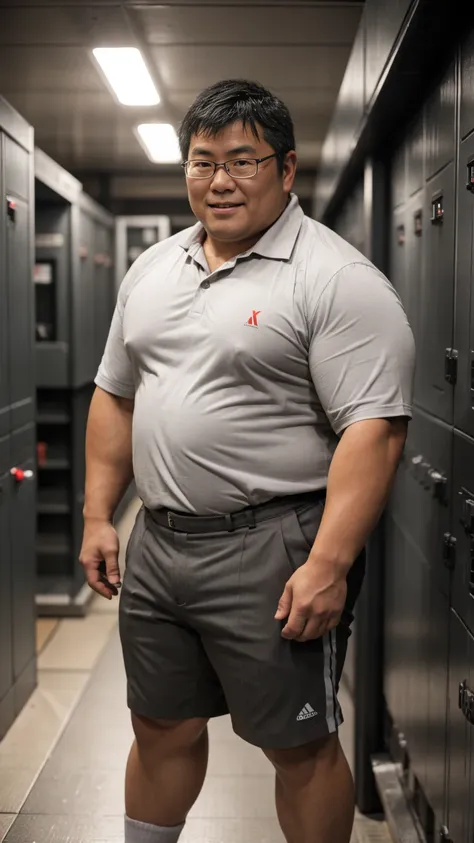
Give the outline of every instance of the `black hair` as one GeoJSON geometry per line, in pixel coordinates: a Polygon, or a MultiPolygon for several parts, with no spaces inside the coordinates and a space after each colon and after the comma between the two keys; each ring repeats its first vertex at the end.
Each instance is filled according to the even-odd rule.
{"type": "Polygon", "coordinates": [[[290,113],[286,105],[277,97],[258,83],[241,79],[219,81],[200,93],[186,114],[179,129],[179,143],[183,162],[187,158],[192,136],[201,132],[213,137],[230,124],[241,121],[244,126],[249,126],[254,136],[259,139],[257,124],[262,127],[264,139],[278,155],[278,165],[282,173],[285,154],[295,148],[294,126],[290,113]]]}

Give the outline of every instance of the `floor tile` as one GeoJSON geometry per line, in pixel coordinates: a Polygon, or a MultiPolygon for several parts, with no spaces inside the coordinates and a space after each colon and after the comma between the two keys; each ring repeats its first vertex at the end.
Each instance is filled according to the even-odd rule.
{"type": "Polygon", "coordinates": [[[12,824],[15,819],[15,815],[7,814],[0,814],[0,843],[4,840],[7,833],[12,824]]]}
{"type": "Polygon", "coordinates": [[[34,768],[9,768],[5,766],[0,769],[0,813],[10,814],[14,814],[19,812],[28,795],[34,783],[37,772],[34,768]]]}
{"type": "Polygon", "coordinates": [[[117,816],[113,817],[103,816],[96,817],[82,816],[84,817],[58,815],[38,816],[20,815],[15,822],[6,838],[5,843],[123,843],[123,830],[124,824],[123,817],[117,816]]]}
{"type": "Polygon", "coordinates": [[[37,654],[41,653],[44,647],[52,635],[59,625],[59,619],[51,618],[38,618],[36,621],[36,650],[37,654]]]}
{"type": "Polygon", "coordinates": [[[284,837],[280,829],[276,818],[268,819],[196,819],[190,818],[178,843],[285,843],[284,837]]]}
{"type": "Polygon", "coordinates": [[[88,680],[88,673],[68,673],[41,671],[38,677],[38,685],[34,692],[3,740],[0,744],[0,771],[4,768],[27,768],[35,772],[35,778],[50,751],[55,744],[73,710],[76,703],[88,680]]]}
{"type": "Polygon", "coordinates": [[[190,817],[214,819],[224,818],[235,819],[271,818],[275,816],[274,793],[274,781],[272,776],[207,776],[202,791],[190,813],[190,817]]]}
{"type": "Polygon", "coordinates": [[[22,809],[22,814],[85,816],[89,815],[124,816],[124,781],[123,770],[116,771],[106,770],[90,770],[82,771],[74,769],[73,762],[70,770],[66,770],[57,775],[49,775],[44,772],[40,776],[22,809]]]}
{"type": "Polygon", "coordinates": [[[117,622],[115,614],[90,614],[84,618],[68,618],[62,620],[56,633],[39,657],[38,664],[39,669],[60,670],[91,670],[95,665],[117,622]]]}

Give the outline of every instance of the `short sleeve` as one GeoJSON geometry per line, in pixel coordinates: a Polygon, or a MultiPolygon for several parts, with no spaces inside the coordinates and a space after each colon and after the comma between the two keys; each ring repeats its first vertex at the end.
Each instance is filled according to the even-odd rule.
{"type": "Polygon", "coordinates": [[[130,399],[134,399],[135,393],[133,367],[124,344],[123,331],[124,302],[126,287],[124,281],[120,288],[103,356],[95,380],[96,385],[105,391],[117,396],[130,399]]]}
{"type": "Polygon", "coordinates": [[[392,285],[372,264],[354,263],[342,268],[334,275],[314,302],[311,301],[311,290],[307,291],[309,327],[309,363],[311,375],[321,404],[334,431],[339,435],[350,424],[367,419],[403,416],[412,417],[412,401],[415,359],[414,338],[401,302],[392,285]]]}

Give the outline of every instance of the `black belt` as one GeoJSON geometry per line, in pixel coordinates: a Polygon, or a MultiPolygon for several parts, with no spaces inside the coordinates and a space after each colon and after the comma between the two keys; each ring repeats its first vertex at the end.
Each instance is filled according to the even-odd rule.
{"type": "Polygon", "coordinates": [[[246,526],[253,528],[256,523],[272,518],[284,512],[318,502],[326,497],[326,488],[317,491],[278,498],[274,498],[268,502],[233,513],[219,516],[197,516],[178,513],[163,509],[147,511],[155,522],[172,530],[187,533],[209,533],[223,531],[231,532],[238,528],[246,526]]]}

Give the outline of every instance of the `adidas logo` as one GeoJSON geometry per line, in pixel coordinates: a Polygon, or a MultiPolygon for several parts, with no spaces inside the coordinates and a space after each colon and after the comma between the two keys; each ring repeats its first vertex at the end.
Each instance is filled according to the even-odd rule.
{"type": "Polygon", "coordinates": [[[301,711],[297,718],[298,721],[308,719],[317,715],[317,713],[308,702],[301,711]]]}

